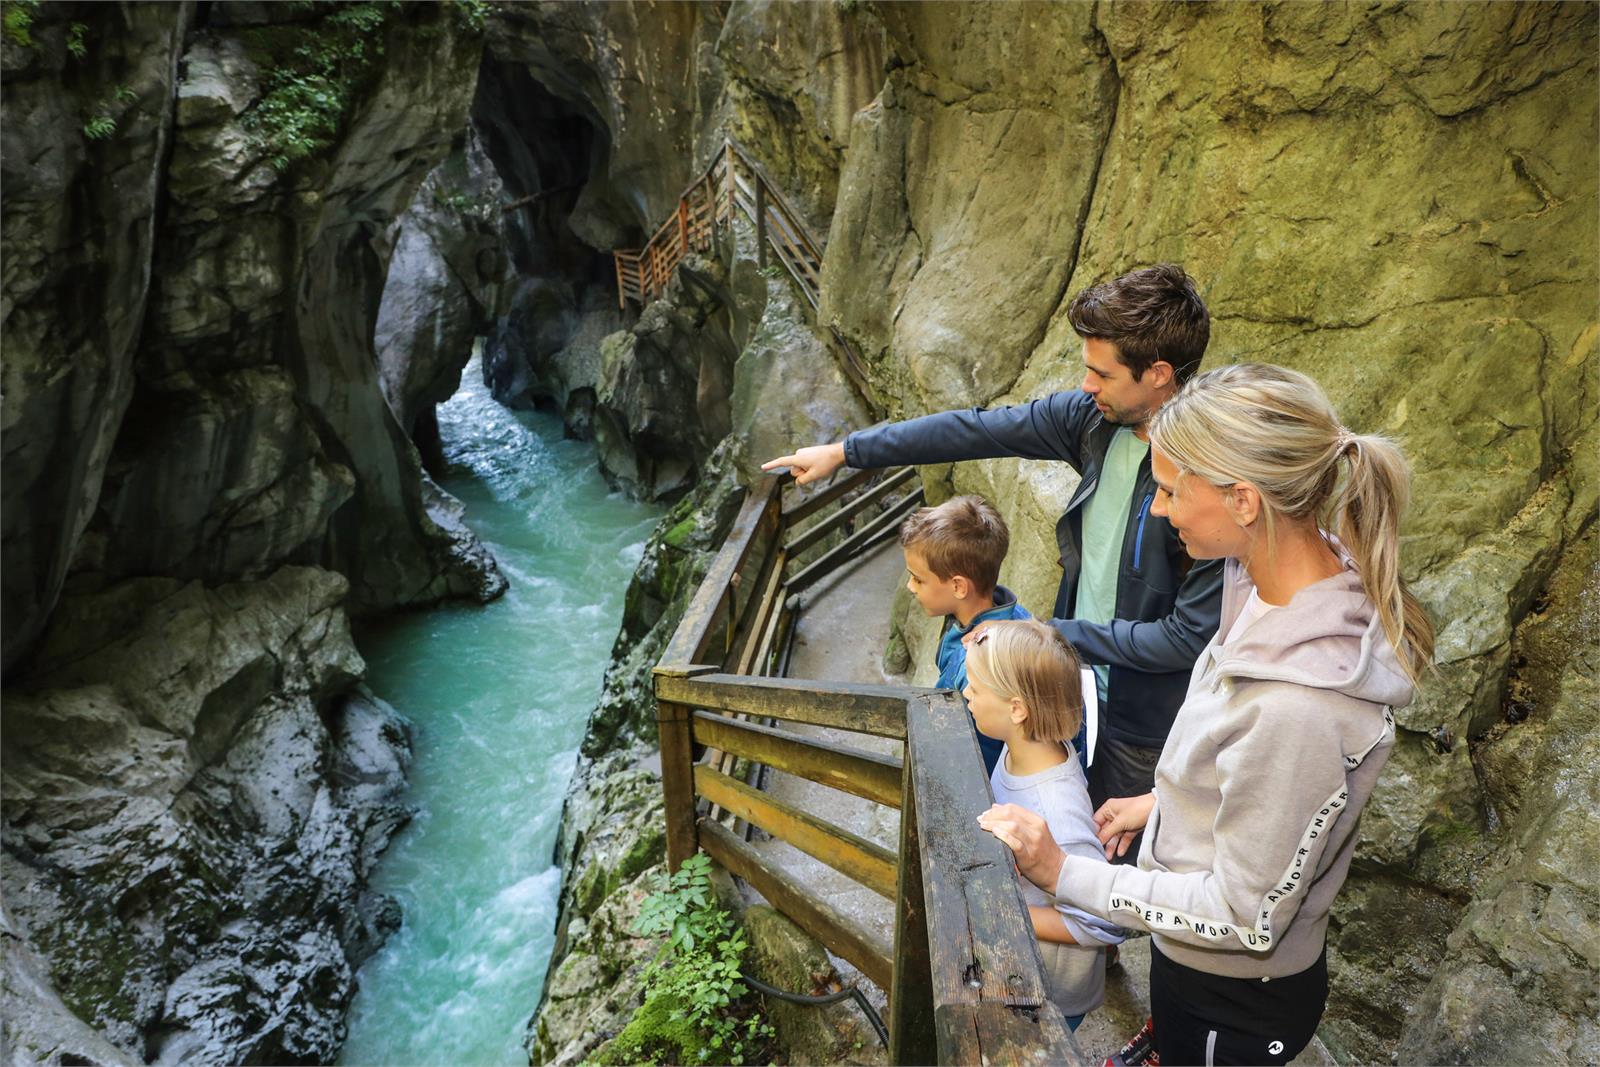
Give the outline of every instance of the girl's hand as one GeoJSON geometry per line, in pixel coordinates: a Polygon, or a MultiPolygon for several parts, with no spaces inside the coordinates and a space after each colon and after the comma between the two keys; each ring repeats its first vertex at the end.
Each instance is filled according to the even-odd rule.
{"type": "Polygon", "coordinates": [[[1099,828],[1098,837],[1104,848],[1108,860],[1125,855],[1136,835],[1145,828],[1154,805],[1155,797],[1154,792],[1132,797],[1110,798],[1093,815],[1099,828]]]}

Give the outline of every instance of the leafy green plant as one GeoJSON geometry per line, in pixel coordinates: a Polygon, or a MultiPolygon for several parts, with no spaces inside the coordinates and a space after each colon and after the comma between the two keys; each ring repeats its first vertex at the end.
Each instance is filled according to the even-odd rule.
{"type": "Polygon", "coordinates": [[[118,112],[138,99],[137,93],[127,84],[117,84],[108,97],[98,103],[88,114],[82,126],[82,132],[89,140],[103,140],[108,138],[118,129],[119,119],[118,112]]]}
{"type": "Polygon", "coordinates": [[[0,30],[5,38],[18,45],[31,48],[33,44],[31,36],[31,28],[40,0],[5,0],[0,5],[0,30]]]}
{"type": "Polygon", "coordinates": [[[629,1023],[609,1045],[596,1063],[745,1063],[760,1059],[773,1034],[743,980],[742,961],[749,944],[745,934],[717,904],[710,878],[711,860],[698,853],[643,903],[634,932],[641,936],[665,935],[664,943],[646,970],[644,1001],[629,1023]]]}
{"type": "Polygon", "coordinates": [[[108,138],[116,131],[117,123],[113,117],[102,113],[89,118],[82,124],[82,132],[89,140],[103,140],[108,138]]]}
{"type": "Polygon", "coordinates": [[[474,32],[482,32],[486,25],[488,17],[494,10],[493,5],[483,0],[454,0],[449,6],[457,22],[474,32]]]}
{"type": "Polygon", "coordinates": [[[356,3],[300,2],[292,5],[297,12],[325,13],[315,24],[264,28],[251,35],[250,42],[261,57],[266,91],[248,120],[274,168],[281,171],[332,143],[352,97],[384,52],[384,27],[389,18],[404,7],[400,0],[371,0],[356,3]]]}
{"type": "Polygon", "coordinates": [[[65,46],[68,52],[77,60],[83,60],[87,55],[87,47],[85,41],[87,26],[80,22],[74,22],[69,26],[65,41],[65,46]]]}

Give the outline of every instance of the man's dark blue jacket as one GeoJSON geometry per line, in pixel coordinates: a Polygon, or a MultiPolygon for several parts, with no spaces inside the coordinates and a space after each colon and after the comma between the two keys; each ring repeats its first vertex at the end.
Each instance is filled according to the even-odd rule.
{"type": "Polygon", "coordinates": [[[1081,560],[1082,507],[1094,490],[1116,426],[1102,418],[1088,394],[1073,390],[1011,407],[944,412],[854,433],[845,440],[846,462],[854,469],[1010,456],[1067,462],[1081,474],[1081,482],[1055,528],[1063,574],[1051,620],[1088,664],[1109,664],[1108,695],[1102,718],[1104,733],[1118,741],[1147,748],[1161,748],[1184,696],[1195,660],[1217,630],[1220,615],[1222,560],[1191,561],[1167,519],[1149,513],[1156,489],[1147,454],[1140,464],[1122,548],[1115,619],[1102,625],[1072,619],[1081,560]]]}

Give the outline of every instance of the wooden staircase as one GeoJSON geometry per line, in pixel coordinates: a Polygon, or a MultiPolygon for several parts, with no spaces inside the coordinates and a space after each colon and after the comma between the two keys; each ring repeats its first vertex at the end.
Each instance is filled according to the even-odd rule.
{"type": "MultiPolygon", "coordinates": [[[[630,299],[641,306],[661,296],[680,263],[692,252],[709,252],[716,228],[730,225],[736,208],[755,224],[760,266],[766,267],[772,254],[786,268],[815,314],[819,306],[823,249],[759,167],[731,140],[726,140],[706,171],[682,192],[676,212],[661,224],[643,248],[613,251],[620,307],[625,309],[630,299]]],[[[844,359],[843,367],[864,396],[870,398],[865,367],[856,349],[830,324],[829,330],[844,359]]]]}

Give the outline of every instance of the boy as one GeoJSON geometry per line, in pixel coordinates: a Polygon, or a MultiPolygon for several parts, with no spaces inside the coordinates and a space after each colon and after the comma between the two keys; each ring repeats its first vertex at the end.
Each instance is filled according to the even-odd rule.
{"type": "MultiPolygon", "coordinates": [[[[1069,742],[1082,725],[1082,697],[1079,661],[1063,637],[1044,623],[1032,620],[996,623],[975,634],[969,653],[968,682],[964,695],[979,732],[1003,744],[1003,754],[990,778],[995,802],[1016,804],[1043,817],[1052,838],[1064,852],[1103,864],[1107,862],[1099,841],[1085,776],[1069,742]]],[[[1079,909],[1056,903],[1026,880],[1021,885],[1039,947],[1051,1000],[1061,1009],[1071,1029],[1104,1000],[1103,950],[1122,942],[1125,933],[1114,924],[1079,909]]]]}
{"type": "MultiPolygon", "coordinates": [[[[960,496],[935,507],[923,507],[908,517],[900,529],[900,539],[909,576],[907,586],[927,616],[946,616],[936,658],[939,669],[938,687],[962,690],[967,686],[965,635],[982,622],[1031,618],[1010,591],[998,584],[999,571],[1009,546],[1009,530],[998,512],[979,496],[960,496]]],[[[1003,747],[1001,742],[977,732],[987,774],[992,774],[1003,747]]]]}

